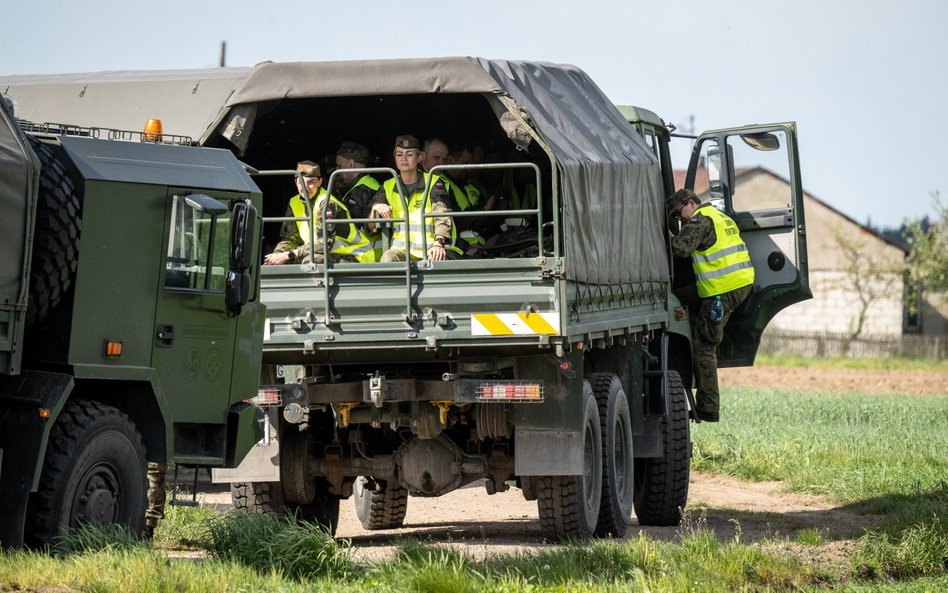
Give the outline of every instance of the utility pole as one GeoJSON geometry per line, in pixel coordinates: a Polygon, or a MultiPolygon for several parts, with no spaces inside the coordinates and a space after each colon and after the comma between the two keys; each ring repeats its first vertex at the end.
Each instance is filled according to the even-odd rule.
{"type": "Polygon", "coordinates": [[[221,41],[220,47],[219,62],[219,67],[226,67],[226,41],[221,41]]]}

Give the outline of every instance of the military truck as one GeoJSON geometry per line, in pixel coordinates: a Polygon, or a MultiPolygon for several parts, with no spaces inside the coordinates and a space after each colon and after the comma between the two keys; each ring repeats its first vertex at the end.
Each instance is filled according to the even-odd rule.
{"type": "Polygon", "coordinates": [[[260,435],[253,405],[243,402],[256,394],[265,310],[259,299],[258,276],[260,191],[231,152],[190,146],[190,139],[178,137],[148,138],[136,133],[75,126],[35,125],[14,119],[13,103],[4,96],[0,113],[0,201],[4,211],[0,275],[0,542],[5,547],[45,547],[69,529],[85,524],[118,524],[140,533],[146,514],[146,461],[201,467],[235,466],[260,435]]]}
{"type": "MultiPolygon", "coordinates": [[[[80,113],[89,121],[140,117],[143,110],[200,138],[201,145],[230,149],[259,173],[256,179],[264,193],[265,249],[275,244],[292,186],[288,171],[296,161],[330,155],[343,140],[359,141],[378,156],[365,171],[382,181],[396,175],[389,157],[396,134],[456,139],[486,147],[482,163],[439,166],[431,172],[449,176],[474,175],[502,186],[511,203],[503,209],[454,212],[455,223],[474,216],[498,218],[499,237],[477,257],[434,262],[296,264],[262,268],[260,300],[267,305],[261,387],[255,401],[268,412],[265,435],[237,471],[216,472],[219,479],[233,482],[234,506],[255,510],[286,509],[334,527],[342,498],[353,497],[361,523],[370,530],[401,526],[410,496],[437,496],[480,481],[491,495],[516,487],[527,500],[536,500],[543,532],[552,539],[625,534],[634,514],[642,525],[677,525],[687,501],[691,449],[689,408],[693,383],[689,318],[672,290],[694,280],[690,265],[677,265],[670,255],[664,197],[685,184],[726,212],[739,224],[757,274],[754,291],[729,324],[719,355],[720,366],[753,364],[762,329],[778,311],[809,296],[803,204],[794,123],[712,131],[697,137],[689,170],[678,182],[670,157],[671,129],[652,111],[631,107],[620,113],[582,71],[572,66],[465,58],[353,62],[261,64],[251,69],[78,75],[0,80],[15,95],[56,94],[58,103],[33,116],[41,119],[80,113]],[[758,155],[784,179],[785,195],[763,194],[745,157],[758,155]],[[117,88],[134,95],[134,111],[106,98],[117,88]]],[[[330,193],[339,185],[338,170],[327,179],[330,193]]]]}

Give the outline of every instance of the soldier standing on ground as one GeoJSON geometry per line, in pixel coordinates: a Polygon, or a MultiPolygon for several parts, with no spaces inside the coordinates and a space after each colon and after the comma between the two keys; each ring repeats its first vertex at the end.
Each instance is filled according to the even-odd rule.
{"type": "Polygon", "coordinates": [[[702,421],[715,422],[719,421],[720,403],[717,375],[717,348],[723,339],[724,329],[730,316],[751,293],[755,276],[749,254],[735,222],[709,204],[703,204],[691,190],[681,189],[667,198],[666,207],[669,218],[682,223],[679,233],[670,239],[673,256],[691,258],[697,284],[685,286],[675,290],[675,294],[689,309],[692,323],[694,366],[697,387],[695,416],[702,421]],[[719,320],[712,320],[710,313],[715,297],[720,297],[724,313],[719,320]]]}
{"type": "Polygon", "coordinates": [[[145,538],[151,539],[159,521],[164,518],[164,512],[166,500],[165,480],[168,466],[164,463],[148,462],[147,467],[148,490],[147,495],[147,506],[145,514],[145,526],[143,534],[145,538]]]}

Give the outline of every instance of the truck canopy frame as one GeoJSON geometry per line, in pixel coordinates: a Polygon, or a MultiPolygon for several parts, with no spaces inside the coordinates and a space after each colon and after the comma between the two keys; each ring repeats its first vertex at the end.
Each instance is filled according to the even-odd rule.
{"type": "Polygon", "coordinates": [[[464,57],[328,62],[263,63],[251,68],[179,71],[100,73],[67,75],[0,77],[0,89],[25,107],[17,116],[37,122],[57,122],[137,130],[149,117],[176,123],[167,132],[200,138],[201,145],[230,145],[241,155],[249,144],[257,119],[281,102],[302,99],[413,95],[478,94],[488,98],[501,127],[514,144],[523,150],[537,140],[553,163],[553,189],[559,192],[566,277],[577,282],[600,285],[669,280],[669,270],[664,238],[665,219],[663,190],[659,159],[586,73],[573,66],[538,62],[506,61],[464,57]]]}

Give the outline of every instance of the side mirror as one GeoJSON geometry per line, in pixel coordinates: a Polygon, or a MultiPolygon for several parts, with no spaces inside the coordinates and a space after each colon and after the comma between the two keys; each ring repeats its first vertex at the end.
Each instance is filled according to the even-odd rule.
{"type": "Polygon", "coordinates": [[[780,149],[780,140],[775,134],[768,132],[759,132],[761,133],[743,134],[739,136],[748,146],[760,151],[772,151],[780,149]]]}
{"type": "Polygon", "coordinates": [[[235,315],[239,315],[242,306],[248,302],[251,288],[251,277],[249,273],[245,271],[230,270],[227,275],[225,291],[225,303],[229,312],[235,315]]]}
{"type": "Polygon", "coordinates": [[[249,202],[234,203],[232,222],[231,247],[231,268],[240,272],[248,270],[252,264],[254,240],[256,230],[257,212],[254,206],[249,202]]]}
{"type": "Polygon", "coordinates": [[[709,184],[709,192],[711,201],[723,199],[724,193],[721,167],[722,167],[720,150],[716,142],[708,147],[706,162],[709,184]]]}
{"type": "Polygon", "coordinates": [[[230,269],[227,274],[225,290],[225,303],[229,311],[235,315],[239,314],[242,306],[248,302],[252,286],[251,276],[248,271],[253,263],[254,240],[258,215],[256,208],[248,201],[235,203],[233,207],[230,253],[230,269]]]}
{"type": "Polygon", "coordinates": [[[213,216],[218,216],[227,212],[228,208],[224,203],[210,196],[199,194],[191,194],[184,197],[185,203],[194,210],[213,216]]]}

